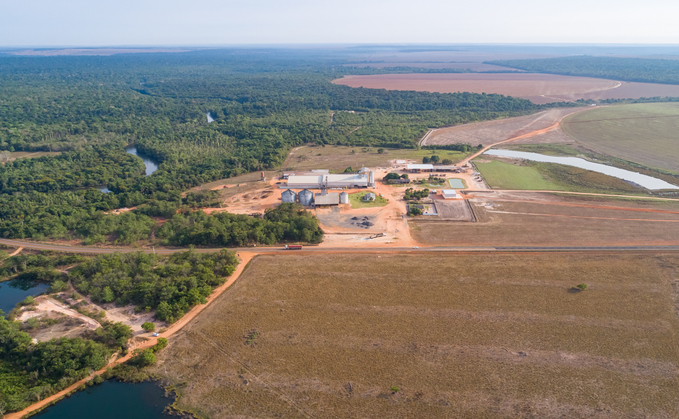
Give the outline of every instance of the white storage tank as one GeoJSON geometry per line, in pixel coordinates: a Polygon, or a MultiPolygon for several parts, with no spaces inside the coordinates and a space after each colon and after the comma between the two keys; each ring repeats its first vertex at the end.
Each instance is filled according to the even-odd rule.
{"type": "Polygon", "coordinates": [[[340,201],[340,204],[349,204],[349,194],[346,192],[341,192],[339,197],[340,201]]]}

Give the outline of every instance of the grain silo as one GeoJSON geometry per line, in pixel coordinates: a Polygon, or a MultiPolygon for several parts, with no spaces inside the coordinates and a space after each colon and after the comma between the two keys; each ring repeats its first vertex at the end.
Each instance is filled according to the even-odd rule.
{"type": "Polygon", "coordinates": [[[369,174],[369,178],[368,187],[375,187],[375,175],[373,171],[370,171],[369,174]]]}
{"type": "Polygon", "coordinates": [[[341,192],[339,196],[340,202],[340,204],[349,204],[349,194],[346,192],[341,192]]]}
{"type": "Polygon", "coordinates": [[[295,203],[297,198],[297,194],[293,191],[289,189],[288,189],[283,192],[282,193],[281,198],[282,196],[282,202],[285,203],[295,203]]]}
{"type": "Polygon", "coordinates": [[[298,193],[298,200],[301,205],[306,206],[311,206],[313,201],[313,194],[310,190],[306,189],[305,189],[298,193]]]}

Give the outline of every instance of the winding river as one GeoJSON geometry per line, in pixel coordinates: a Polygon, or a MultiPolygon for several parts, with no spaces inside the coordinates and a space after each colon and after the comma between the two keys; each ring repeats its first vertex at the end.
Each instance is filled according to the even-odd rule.
{"type": "Polygon", "coordinates": [[[158,168],[158,162],[154,160],[150,157],[138,151],[135,146],[130,146],[125,149],[126,153],[132,154],[141,158],[145,164],[146,170],[146,176],[148,176],[155,172],[158,168]]]}
{"type": "Polygon", "coordinates": [[[488,150],[484,154],[501,157],[522,159],[540,162],[561,164],[585,169],[615,177],[640,186],[650,190],[679,189],[679,186],[674,185],[660,179],[634,172],[598,163],[591,162],[577,157],[563,157],[544,155],[536,153],[510,150],[496,149],[498,150],[488,150]]]}

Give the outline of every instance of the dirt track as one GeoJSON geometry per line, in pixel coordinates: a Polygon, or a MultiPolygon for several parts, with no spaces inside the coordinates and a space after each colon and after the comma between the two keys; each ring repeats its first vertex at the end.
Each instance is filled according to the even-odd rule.
{"type": "MultiPolygon", "coordinates": [[[[223,285],[215,289],[213,293],[208,297],[206,304],[197,305],[193,308],[177,322],[171,325],[165,332],[161,333],[159,337],[168,338],[175,334],[183,327],[200,313],[238,279],[250,261],[256,254],[243,252],[238,254],[240,261],[238,266],[234,272],[223,285]]],[[[125,357],[117,358],[114,356],[107,366],[61,391],[28,407],[21,411],[6,414],[3,418],[10,419],[19,419],[37,410],[41,409],[62,398],[96,376],[105,372],[107,368],[112,368],[130,359],[133,354],[131,350],[125,357]]],[[[158,338],[151,337],[142,344],[134,348],[140,350],[149,348],[153,346],[157,343],[158,338]]]]}

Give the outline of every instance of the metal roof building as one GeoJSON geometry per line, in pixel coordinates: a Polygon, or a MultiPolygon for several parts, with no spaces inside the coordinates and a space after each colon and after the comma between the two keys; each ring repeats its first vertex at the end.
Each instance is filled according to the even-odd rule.
{"type": "Polygon", "coordinates": [[[457,191],[453,189],[444,189],[441,191],[444,199],[454,199],[458,197],[457,191]]]}
{"type": "Polygon", "coordinates": [[[305,175],[301,176],[296,175],[288,177],[287,185],[282,185],[281,188],[296,189],[324,189],[322,188],[333,189],[364,188],[375,186],[374,181],[374,175],[372,171],[365,173],[330,174],[309,176],[305,175]]]}
{"type": "Polygon", "coordinates": [[[314,198],[315,206],[324,206],[339,205],[340,202],[339,193],[317,193],[314,198]]]}
{"type": "Polygon", "coordinates": [[[409,164],[405,167],[410,171],[412,172],[433,171],[435,167],[431,164],[409,164]]]}
{"type": "Polygon", "coordinates": [[[374,193],[368,192],[370,193],[366,193],[363,197],[363,200],[366,201],[373,201],[376,199],[376,195],[374,193]]]}

